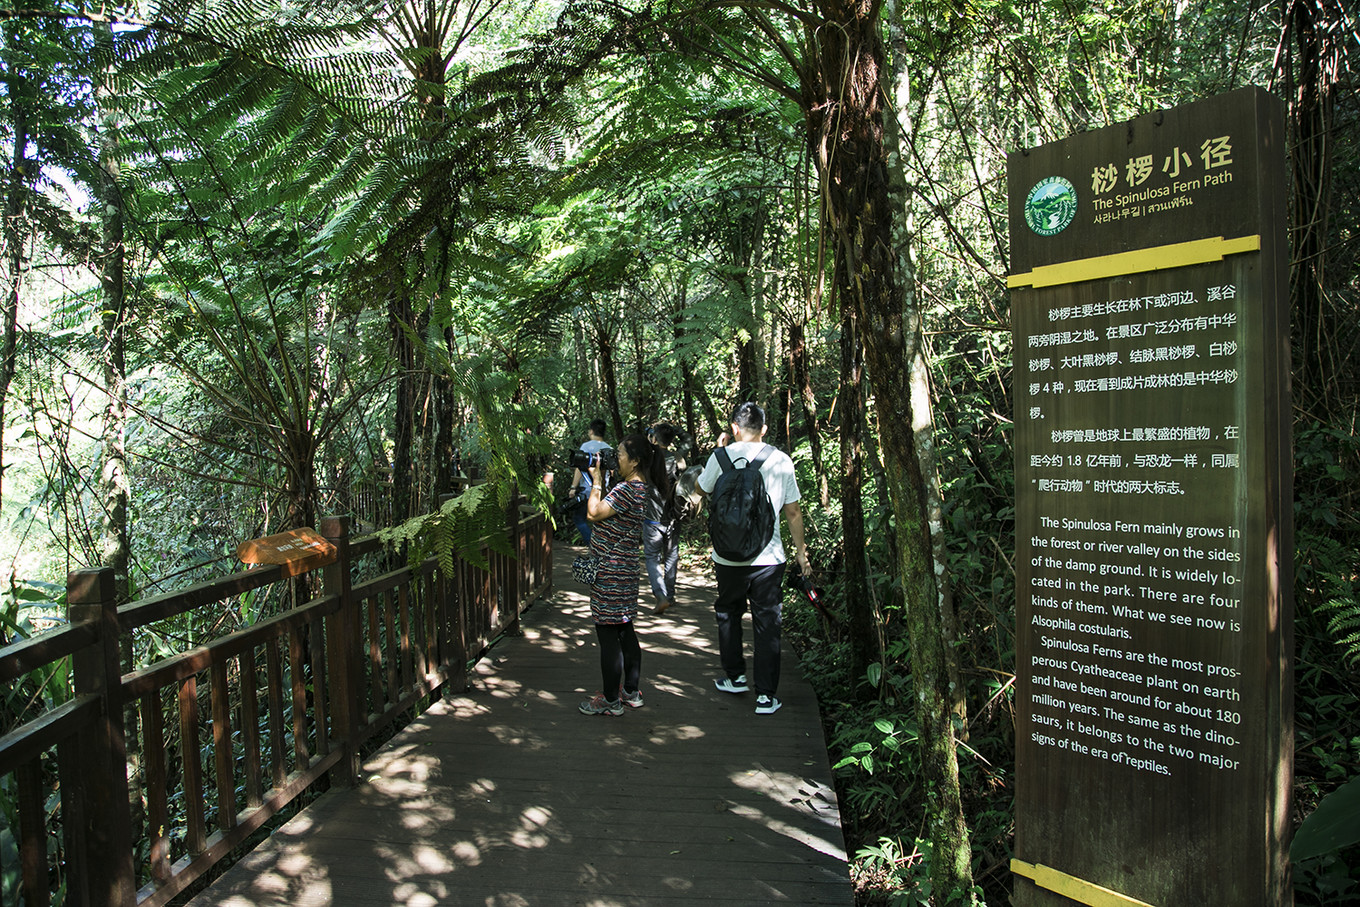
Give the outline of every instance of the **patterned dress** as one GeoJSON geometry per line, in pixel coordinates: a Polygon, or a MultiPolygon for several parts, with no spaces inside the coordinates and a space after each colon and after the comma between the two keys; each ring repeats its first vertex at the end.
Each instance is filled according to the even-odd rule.
{"type": "Polygon", "coordinates": [[[641,531],[648,486],[639,479],[617,484],[603,499],[615,510],[615,514],[606,520],[594,523],[589,550],[601,558],[596,583],[591,596],[591,616],[596,624],[621,624],[631,622],[637,614],[639,586],[639,555],[641,547],[641,531]]]}

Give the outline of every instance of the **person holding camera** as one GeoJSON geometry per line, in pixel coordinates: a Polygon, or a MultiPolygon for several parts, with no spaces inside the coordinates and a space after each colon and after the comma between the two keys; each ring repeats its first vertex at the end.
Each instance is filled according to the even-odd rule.
{"type": "Polygon", "coordinates": [[[600,559],[589,603],[600,649],[602,692],[579,704],[582,714],[620,716],[626,706],[637,708],[644,705],[640,691],[641,649],[634,624],[637,613],[639,589],[638,553],[641,546],[643,522],[651,487],[665,487],[665,457],[641,433],[625,436],[617,451],[617,474],[620,481],[604,494],[605,472],[602,454],[593,454],[589,467],[592,481],[585,509],[593,527],[589,552],[600,559]]]}
{"type": "MultiPolygon", "coordinates": [[[[598,454],[601,450],[610,449],[610,444],[603,439],[607,429],[605,421],[597,418],[591,421],[588,428],[589,437],[587,441],[581,444],[579,450],[589,454],[598,454]]],[[[592,484],[592,479],[589,473],[585,472],[579,467],[575,467],[569,492],[571,499],[580,501],[584,505],[588,498],[592,484]]],[[[590,546],[592,528],[588,519],[585,506],[580,506],[572,511],[573,520],[585,546],[590,546]]]]}
{"type": "Polygon", "coordinates": [[[653,612],[659,615],[675,604],[675,594],[678,565],[678,516],[674,507],[676,479],[686,466],[684,459],[670,449],[679,433],[675,426],[665,423],[657,423],[649,433],[649,438],[664,458],[665,472],[664,484],[651,486],[643,529],[643,550],[651,587],[656,600],[653,612]]]}
{"type": "Polygon", "coordinates": [[[780,532],[780,515],[787,522],[797,564],[806,578],[812,575],[806,545],[794,465],[788,455],[763,442],[767,427],[763,408],[751,401],[738,405],[731,415],[731,435],[722,433],[698,480],[698,487],[710,500],[709,531],[714,543],[713,555],[718,590],[715,603],[720,659],[724,675],[714,680],[717,689],[734,695],[749,691],[743,647],[742,616],[750,609],[753,629],[754,680],[757,715],[773,714],[782,706],[776,695],[780,676],[782,601],[781,585],[786,566],[786,555],[780,532]],[[725,485],[755,488],[769,500],[763,525],[769,540],[747,533],[736,542],[745,549],[746,557],[724,556],[720,551],[732,552],[714,519],[732,511],[725,500],[729,489],[719,487],[720,480],[725,485]],[[734,476],[733,472],[753,467],[759,471],[759,483],[750,476],[734,476]]]}

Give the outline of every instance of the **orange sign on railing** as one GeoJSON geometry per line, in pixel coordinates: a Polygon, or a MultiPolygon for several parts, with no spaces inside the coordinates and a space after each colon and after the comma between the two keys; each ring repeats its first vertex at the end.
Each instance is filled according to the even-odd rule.
{"type": "Polygon", "coordinates": [[[314,529],[305,527],[243,542],[238,546],[237,556],[243,563],[280,565],[284,577],[298,575],[334,562],[337,555],[336,546],[317,533],[314,529]]]}

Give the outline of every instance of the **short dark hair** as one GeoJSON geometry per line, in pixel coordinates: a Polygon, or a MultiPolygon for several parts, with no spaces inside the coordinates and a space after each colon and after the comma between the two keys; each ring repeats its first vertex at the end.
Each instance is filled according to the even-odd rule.
{"type": "Polygon", "coordinates": [[[762,407],[751,401],[740,403],[733,411],[730,420],[732,424],[745,431],[758,431],[766,426],[766,415],[762,407]]]}
{"type": "Polygon", "coordinates": [[[662,422],[653,426],[651,433],[654,443],[664,447],[669,447],[675,440],[678,434],[678,429],[673,425],[662,422]]]}
{"type": "Polygon", "coordinates": [[[603,438],[607,430],[607,425],[605,420],[596,418],[589,423],[589,430],[591,434],[597,435],[603,438]]]}

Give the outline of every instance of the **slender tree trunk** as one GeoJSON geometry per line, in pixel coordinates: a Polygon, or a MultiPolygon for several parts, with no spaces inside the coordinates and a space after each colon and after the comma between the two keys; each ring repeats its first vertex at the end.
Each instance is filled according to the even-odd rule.
{"type": "Polygon", "coordinates": [[[957,657],[958,620],[948,561],[947,539],[943,522],[943,501],[933,439],[934,405],[926,345],[923,340],[924,314],[920,306],[911,254],[912,233],[911,192],[907,180],[905,161],[910,153],[909,138],[911,134],[909,115],[910,87],[909,59],[897,0],[888,0],[889,38],[893,49],[891,79],[893,103],[883,116],[889,192],[894,212],[892,248],[896,254],[898,282],[902,289],[907,346],[910,358],[911,405],[917,453],[925,486],[926,507],[953,712],[960,737],[967,740],[967,696],[961,677],[957,657]]]}
{"type": "Polygon", "coordinates": [[[857,684],[865,681],[869,667],[882,662],[881,616],[871,593],[865,554],[867,548],[864,524],[863,489],[865,480],[863,382],[863,364],[856,309],[847,306],[842,309],[840,346],[841,352],[840,412],[842,476],[841,495],[843,559],[842,574],[849,629],[852,679],[857,684]]]}
{"type": "Polygon", "coordinates": [[[660,376],[648,373],[647,339],[640,323],[635,321],[630,325],[635,363],[635,384],[633,416],[636,424],[648,426],[660,419],[660,404],[658,391],[661,386],[660,376]]]}
{"type": "Polygon", "coordinates": [[[911,401],[912,327],[907,318],[893,245],[894,212],[890,204],[883,122],[884,49],[879,38],[876,5],[838,0],[821,5],[830,26],[821,30],[816,67],[805,89],[812,154],[824,173],[825,204],[834,239],[842,304],[854,307],[864,338],[867,369],[876,404],[883,457],[898,534],[898,566],[906,603],[915,705],[919,727],[929,832],[933,843],[932,898],[936,904],[964,904],[973,900],[969,837],[960,796],[947,652],[933,570],[925,487],[917,452],[911,401]]]}
{"type": "MultiPolygon", "coordinates": [[[[27,238],[23,231],[26,203],[37,164],[26,157],[32,125],[31,86],[16,66],[8,65],[7,93],[13,141],[13,154],[6,184],[4,223],[0,227],[0,236],[4,247],[0,257],[6,268],[2,321],[4,330],[0,336],[0,501],[3,501],[4,459],[3,432],[9,388],[17,371],[17,319],[25,268],[24,248],[27,238]]],[[[17,60],[22,49],[16,46],[21,40],[16,32],[18,25],[12,21],[3,23],[6,61],[17,60]]]]}
{"type": "Polygon", "coordinates": [[[416,349],[407,333],[413,322],[410,295],[404,286],[396,290],[389,306],[389,316],[398,371],[395,406],[393,415],[392,518],[398,524],[414,515],[414,486],[415,472],[413,451],[421,372],[418,367],[416,349]]]}
{"type": "Polygon", "coordinates": [[[695,377],[689,360],[684,351],[683,339],[684,335],[683,316],[687,303],[687,279],[682,279],[678,287],[676,313],[673,319],[673,329],[674,347],[681,368],[682,402],[685,430],[690,445],[685,458],[692,460],[698,457],[698,427],[694,389],[695,377]]]}
{"type": "Polygon", "coordinates": [[[601,373],[604,384],[605,402],[608,408],[614,433],[613,443],[617,444],[622,438],[624,433],[624,425],[618,399],[618,387],[612,336],[608,334],[603,326],[597,326],[597,347],[599,352],[601,373]]]}
{"type": "Polygon", "coordinates": [[[1338,363],[1335,354],[1336,333],[1325,297],[1332,167],[1332,124],[1334,117],[1334,95],[1345,66],[1341,42],[1355,39],[1340,8],[1326,0],[1291,0],[1285,6],[1286,47],[1289,57],[1284,74],[1289,98],[1289,117],[1292,140],[1293,214],[1291,288],[1296,336],[1296,392],[1307,409],[1328,413],[1334,406],[1338,363]]]}
{"type": "MultiPolygon", "coordinates": [[[[457,455],[454,440],[454,428],[458,415],[458,402],[456,394],[448,377],[441,374],[436,376],[434,390],[437,425],[434,449],[433,483],[431,501],[436,503],[441,495],[454,491],[454,478],[457,455]]],[[[443,333],[445,354],[452,360],[456,353],[453,328],[446,328],[443,333]]]]}
{"type": "MultiPolygon", "coordinates": [[[[100,563],[113,571],[116,603],[123,604],[130,600],[130,570],[131,544],[129,530],[130,484],[127,455],[128,398],[126,360],[127,299],[125,273],[126,261],[124,202],[118,182],[121,167],[118,158],[119,120],[115,97],[107,80],[101,80],[94,91],[102,121],[100,186],[98,196],[102,219],[102,246],[99,275],[102,297],[101,337],[105,406],[101,423],[102,464],[99,488],[103,514],[100,563]]],[[[130,813],[135,827],[139,827],[143,814],[142,750],[138,710],[134,701],[124,705],[124,722],[128,775],[130,813]]],[[[123,671],[135,669],[132,632],[124,632],[118,640],[123,671]]],[[[95,25],[95,41],[110,50],[113,42],[110,24],[95,25]]]]}
{"type": "Polygon", "coordinates": [[[789,328],[790,368],[792,375],[790,398],[794,397],[801,410],[808,437],[819,493],[819,501],[823,509],[829,505],[829,482],[823,460],[823,444],[817,418],[817,401],[811,378],[810,354],[806,340],[805,325],[800,318],[791,323],[789,328]]]}

